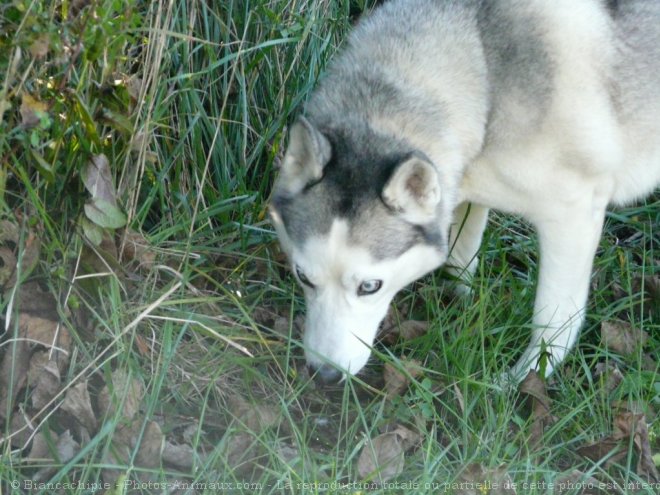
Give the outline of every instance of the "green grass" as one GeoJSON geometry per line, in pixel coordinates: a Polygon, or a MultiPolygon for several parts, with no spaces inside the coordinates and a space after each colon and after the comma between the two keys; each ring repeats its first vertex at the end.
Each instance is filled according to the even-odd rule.
{"type": "Polygon", "coordinates": [[[356,17],[370,2],[257,1],[191,2],[134,2],[119,0],[34,2],[19,0],[0,9],[0,220],[3,331],[0,338],[0,454],[0,493],[14,493],[12,482],[34,483],[32,492],[52,493],[52,486],[37,483],[65,484],[63,493],[93,493],[94,483],[119,483],[118,493],[165,493],[153,483],[186,483],[201,492],[298,493],[365,491],[356,464],[369,440],[399,424],[421,435],[406,453],[403,471],[374,492],[390,493],[406,483],[424,493],[426,485],[465,481],[466,466],[503,467],[522,494],[540,494],[563,473],[578,469],[603,481],[636,482],[635,445],[613,467],[587,460],[576,449],[611,434],[621,404],[646,413],[652,454],[660,452],[660,369],[660,304],[658,300],[660,199],[657,193],[639,206],[610,213],[596,260],[587,319],[580,344],[548,385],[555,422],[546,426],[542,444],[532,449],[529,433],[534,419],[519,392],[499,393],[490,383],[526,346],[533,303],[537,246],[533,232],[519,219],[494,214],[485,237],[472,296],[458,301],[445,294],[441,272],[427,277],[396,297],[397,318],[430,321],[429,332],[413,340],[376,348],[379,358],[398,367],[401,357],[417,359],[422,369],[403,393],[387,399],[382,389],[382,362],[340,388],[317,389],[305,373],[299,342],[302,295],[287,271],[265,212],[287,125],[356,17]],[[82,179],[91,156],[106,155],[127,229],[93,225],[83,206],[93,200],[82,179]],[[625,357],[600,345],[600,323],[617,319],[647,331],[650,337],[643,350],[625,357]],[[50,348],[57,331],[70,337],[67,354],[55,352],[60,378],[50,387],[35,355],[50,348]],[[610,392],[594,374],[597,363],[617,364],[624,379],[610,392]],[[71,404],[90,404],[94,421],[88,422],[71,404]],[[140,247],[131,252],[122,249],[128,232],[140,247]],[[89,392],[89,401],[71,399],[73,388],[89,392]],[[23,345],[26,329],[40,345],[23,345]]]}

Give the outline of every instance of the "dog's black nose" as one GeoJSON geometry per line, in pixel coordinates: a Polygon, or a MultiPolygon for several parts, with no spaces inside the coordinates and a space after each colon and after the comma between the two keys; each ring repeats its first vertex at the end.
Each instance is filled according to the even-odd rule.
{"type": "Polygon", "coordinates": [[[315,365],[311,364],[307,364],[308,371],[318,385],[327,385],[336,383],[342,378],[342,374],[339,370],[332,366],[327,364],[315,365]]]}

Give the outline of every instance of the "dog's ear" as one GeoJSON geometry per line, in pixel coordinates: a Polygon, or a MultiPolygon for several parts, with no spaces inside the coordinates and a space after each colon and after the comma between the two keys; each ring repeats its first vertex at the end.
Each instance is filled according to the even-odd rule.
{"type": "Polygon", "coordinates": [[[323,168],[331,158],[331,146],[327,138],[306,119],[300,116],[292,127],[289,134],[289,144],[282,163],[279,178],[275,187],[278,194],[289,196],[293,196],[300,192],[306,185],[321,178],[323,172],[323,168]]]}
{"type": "Polygon", "coordinates": [[[440,201],[441,189],[438,173],[432,163],[421,157],[414,155],[397,165],[382,191],[382,199],[388,207],[400,214],[406,221],[416,224],[426,224],[436,218],[436,208],[440,201]]]}

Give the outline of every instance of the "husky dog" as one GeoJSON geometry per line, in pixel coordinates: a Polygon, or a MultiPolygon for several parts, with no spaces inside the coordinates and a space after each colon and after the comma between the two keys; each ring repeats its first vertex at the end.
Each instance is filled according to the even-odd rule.
{"type": "Polygon", "coordinates": [[[541,348],[550,353],[547,374],[560,363],[575,342],[583,322],[592,265],[608,204],[626,204],[651,193],[660,182],[660,2],[639,0],[390,0],[357,24],[341,54],[333,60],[290,132],[289,143],[273,193],[271,215],[282,245],[305,294],[307,309],[303,342],[308,365],[324,381],[338,380],[344,373],[355,374],[366,364],[379,326],[394,295],[406,285],[444,263],[467,281],[476,269],[476,257],[489,208],[522,215],[533,224],[540,238],[540,268],[530,345],[509,374],[516,381],[538,366],[541,348]]]}

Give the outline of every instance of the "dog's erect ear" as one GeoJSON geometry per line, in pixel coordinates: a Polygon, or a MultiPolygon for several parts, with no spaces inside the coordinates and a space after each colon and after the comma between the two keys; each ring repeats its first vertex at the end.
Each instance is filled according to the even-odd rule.
{"type": "Polygon", "coordinates": [[[436,215],[436,208],[440,200],[441,190],[438,173],[432,164],[424,158],[414,155],[398,165],[387,182],[382,193],[382,198],[387,206],[403,216],[406,221],[416,224],[425,224],[435,219],[436,215]]]}
{"type": "Polygon", "coordinates": [[[293,125],[289,134],[289,145],[283,160],[279,178],[276,185],[276,193],[288,196],[292,196],[298,193],[308,184],[321,178],[323,172],[323,168],[331,158],[331,146],[327,138],[306,119],[301,116],[293,125]]]}

